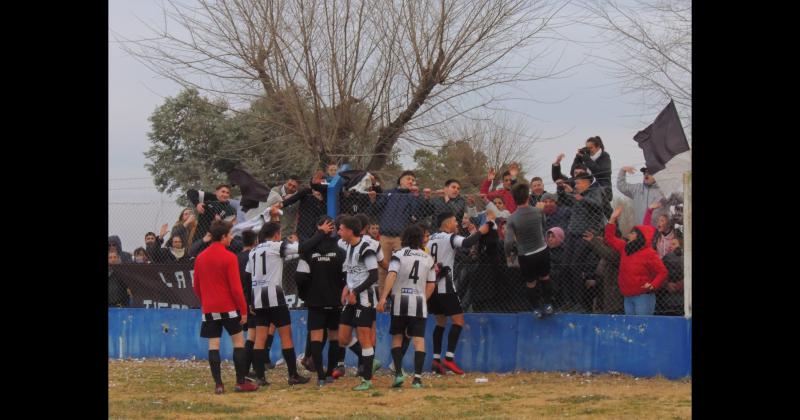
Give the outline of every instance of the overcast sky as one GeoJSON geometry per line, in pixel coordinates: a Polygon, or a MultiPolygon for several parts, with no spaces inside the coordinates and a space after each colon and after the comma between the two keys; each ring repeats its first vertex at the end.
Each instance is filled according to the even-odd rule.
{"type": "MultiPolygon", "coordinates": [[[[143,244],[144,231],[157,229],[161,223],[174,223],[180,210],[174,203],[174,198],[157,193],[145,164],[144,152],[149,148],[147,118],[167,97],[174,96],[180,91],[180,86],[170,80],[163,79],[129,56],[113,40],[111,30],[133,39],[148,33],[140,20],[157,23],[160,19],[160,2],[151,0],[132,1],[109,0],[109,11],[109,232],[122,236],[123,246],[128,252],[143,244]]],[[[598,65],[589,62],[571,71],[567,78],[521,83],[515,89],[519,96],[529,96],[540,101],[520,100],[505,102],[504,106],[518,111],[519,118],[524,118],[530,129],[549,139],[537,142],[532,156],[538,170],[528,176],[541,175],[549,192],[556,189],[549,176],[550,164],[559,153],[566,152],[565,164],[571,163],[576,149],[582,146],[587,137],[600,135],[612,159],[615,184],[617,170],[625,165],[644,166],[643,154],[631,138],[655,118],[657,111],[647,110],[638,105],[635,97],[621,95],[619,87],[598,65]]],[[[609,55],[613,46],[599,43],[564,43],[563,66],[578,63],[590,53],[597,55],[609,55]]],[[[594,33],[590,28],[574,25],[561,32],[573,40],[590,41],[594,33]]],[[[630,176],[630,181],[641,182],[641,175],[630,176]]]]}

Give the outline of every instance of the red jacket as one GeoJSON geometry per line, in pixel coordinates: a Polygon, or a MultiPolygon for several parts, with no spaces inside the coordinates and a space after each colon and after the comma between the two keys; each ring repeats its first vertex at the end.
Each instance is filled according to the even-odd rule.
{"type": "Polygon", "coordinates": [[[194,290],[201,302],[202,314],[227,312],[238,310],[240,314],[247,314],[247,308],[240,279],[238,260],[235,254],[226,249],[220,242],[214,242],[196,257],[194,268],[194,290]]]}
{"type": "Polygon", "coordinates": [[[619,274],[618,282],[621,293],[627,298],[649,292],[641,287],[646,283],[650,282],[654,289],[658,289],[667,278],[668,271],[651,244],[656,229],[651,226],[640,225],[635,227],[644,234],[645,243],[644,247],[628,256],[625,250],[626,241],[615,236],[616,224],[607,224],[605,230],[605,242],[620,254],[619,274]]]}
{"type": "Polygon", "coordinates": [[[512,195],[510,191],[503,189],[489,192],[489,188],[491,184],[491,180],[487,179],[481,184],[480,191],[481,194],[487,194],[487,197],[490,201],[499,196],[504,200],[505,206],[510,213],[514,213],[517,207],[515,203],[512,195]]]}

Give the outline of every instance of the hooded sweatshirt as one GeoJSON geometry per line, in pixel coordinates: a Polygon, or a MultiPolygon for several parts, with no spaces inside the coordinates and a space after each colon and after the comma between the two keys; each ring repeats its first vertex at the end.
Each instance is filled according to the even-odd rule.
{"type": "Polygon", "coordinates": [[[116,247],[122,263],[132,263],[133,259],[131,254],[123,251],[121,244],[121,239],[117,235],[109,236],[109,245],[115,245],[116,247]]]}
{"type": "Polygon", "coordinates": [[[657,253],[650,245],[656,230],[651,226],[640,225],[633,227],[637,232],[637,240],[628,242],[615,236],[616,225],[608,223],[605,228],[605,242],[620,254],[620,258],[618,284],[621,292],[625,297],[631,297],[650,292],[641,286],[650,282],[654,289],[658,289],[667,278],[667,270],[657,253]]]}

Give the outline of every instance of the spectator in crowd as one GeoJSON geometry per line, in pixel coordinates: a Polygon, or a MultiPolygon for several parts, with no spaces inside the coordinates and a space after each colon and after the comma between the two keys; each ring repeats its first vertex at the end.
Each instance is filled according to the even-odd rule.
{"type": "Polygon", "coordinates": [[[684,277],[683,264],[683,236],[678,230],[672,240],[671,251],[662,258],[662,260],[669,274],[663,288],[659,288],[656,293],[656,314],[680,316],[684,314],[684,298],[683,281],[684,277]]]}
{"type": "MultiPolygon", "coordinates": [[[[158,236],[153,232],[147,232],[144,237],[145,247],[148,250],[155,246],[156,247],[160,246],[163,242],[163,235],[158,236]]],[[[162,232],[164,232],[164,229],[162,225],[162,232]]],[[[152,254],[149,258],[153,259],[152,254]]]]}
{"type": "MultiPolygon", "coordinates": [[[[620,293],[617,282],[619,266],[619,254],[605,242],[604,238],[591,230],[584,232],[583,239],[587,241],[596,256],[599,260],[595,272],[595,284],[585,284],[585,300],[597,298],[597,309],[604,313],[620,314],[623,313],[623,297],[620,293]]],[[[617,237],[621,235],[617,229],[617,237]]]]}
{"type": "Polygon", "coordinates": [[[574,189],[574,178],[580,175],[588,172],[588,168],[582,164],[573,164],[570,170],[570,177],[568,177],[562,173],[560,163],[566,155],[562,153],[558,155],[551,168],[552,179],[557,185],[557,191],[561,191],[566,184],[572,189],[574,189]]]}
{"type": "Polygon", "coordinates": [[[485,195],[489,200],[493,200],[496,197],[502,197],[508,211],[513,214],[516,209],[516,205],[510,192],[512,183],[511,173],[509,171],[505,171],[502,175],[502,189],[498,187],[498,189],[492,192],[489,191],[491,184],[495,177],[496,171],[493,168],[489,170],[487,179],[482,182],[480,189],[481,196],[485,195]]]}
{"type": "Polygon", "coordinates": [[[200,191],[191,189],[187,191],[187,197],[195,208],[198,214],[197,227],[194,240],[197,241],[205,236],[209,229],[211,223],[215,220],[224,220],[236,225],[236,218],[237,212],[230,202],[230,186],[226,184],[220,184],[217,187],[213,196],[200,191]]]}
{"type": "MultiPolygon", "coordinates": [[[[360,182],[353,185],[346,183],[342,186],[339,204],[340,214],[354,215],[360,213],[368,214],[371,218],[375,215],[370,213],[371,201],[368,193],[373,190],[377,194],[381,194],[383,191],[377,176],[368,172],[364,176],[368,178],[367,182],[360,182]]],[[[346,173],[354,173],[354,179],[357,178],[358,171],[347,171],[346,173]]]]}
{"type": "MultiPolygon", "coordinates": [[[[392,252],[401,248],[401,235],[406,226],[419,220],[426,208],[424,199],[419,196],[419,189],[415,184],[415,175],[413,171],[404,171],[398,179],[396,188],[387,191],[379,196],[375,191],[370,191],[369,195],[371,203],[370,211],[379,221],[381,228],[381,235],[380,244],[385,260],[389,261],[392,252]]],[[[383,291],[386,271],[381,269],[379,279],[379,291],[383,291]]]]}
{"type": "Polygon", "coordinates": [[[151,262],[146,251],[144,247],[139,247],[134,250],[133,259],[134,257],[134,263],[144,264],[149,263],[151,262]]]}
{"type": "MultiPolygon", "coordinates": [[[[676,231],[671,221],[671,216],[667,213],[661,213],[658,217],[655,236],[654,235],[652,246],[658,253],[659,257],[663,259],[665,255],[672,251],[673,245],[672,240],[676,238],[676,231]]],[[[651,204],[646,212],[643,222],[644,225],[652,226],[652,223],[651,223],[653,212],[662,206],[661,201],[657,201],[651,204]]]]}
{"type": "MultiPolygon", "coordinates": [[[[284,212],[284,217],[294,217],[289,214],[294,214],[297,219],[296,224],[298,237],[301,242],[305,241],[313,236],[317,230],[316,221],[327,212],[327,208],[325,196],[322,188],[322,174],[320,171],[312,180],[309,187],[304,187],[288,198],[284,199],[281,206],[284,212]],[[295,203],[299,203],[296,210],[290,211],[295,203]]],[[[286,226],[282,221],[282,230],[286,226]]]]}
{"type": "Polygon", "coordinates": [[[654,292],[663,284],[667,277],[668,273],[666,268],[654,249],[650,245],[656,230],[651,226],[637,225],[626,236],[627,242],[616,236],[616,222],[623,208],[619,207],[613,211],[610,221],[605,228],[605,241],[620,255],[619,278],[619,288],[624,297],[625,315],[654,315],[656,301],[654,292]]]}
{"type": "Polygon", "coordinates": [[[454,179],[450,179],[445,182],[444,189],[440,190],[443,195],[440,197],[435,197],[429,200],[429,213],[432,215],[436,215],[448,211],[452,211],[456,216],[457,220],[461,220],[467,208],[467,202],[460,194],[461,185],[459,181],[454,179]]]}
{"type": "Polygon", "coordinates": [[[561,307],[565,300],[564,281],[567,275],[566,269],[568,268],[565,261],[565,249],[564,245],[565,235],[564,230],[560,227],[552,227],[547,230],[545,237],[550,255],[550,278],[553,288],[553,301],[555,307],[561,307]]]}
{"type": "Polygon", "coordinates": [[[169,241],[169,246],[165,247],[158,247],[156,244],[148,245],[149,254],[153,263],[178,263],[190,261],[190,256],[186,249],[182,236],[172,236],[169,241]]]}
{"type": "Polygon", "coordinates": [[[328,164],[326,168],[326,172],[324,178],[324,183],[330,183],[332,179],[336,176],[339,169],[338,165],[334,163],[330,163],[332,164],[328,164]]]}
{"type": "Polygon", "coordinates": [[[568,227],[571,215],[571,211],[570,207],[558,205],[558,198],[556,194],[550,193],[543,193],[539,201],[539,202],[543,204],[542,210],[546,216],[545,229],[549,230],[554,227],[558,227],[562,229],[562,231],[568,227]]]}
{"type": "MultiPolygon", "coordinates": [[[[637,171],[631,166],[625,166],[619,170],[617,185],[617,189],[624,195],[632,199],[633,203],[634,223],[643,223],[644,217],[647,210],[650,205],[665,198],[663,193],[652,174],[645,168],[641,168],[644,178],[643,182],[639,184],[629,184],[626,179],[626,174],[633,174],[637,171]]],[[[647,224],[652,226],[652,223],[647,224]]]]}
{"type": "Polygon", "coordinates": [[[121,239],[116,235],[111,235],[108,240],[109,242],[109,252],[114,251],[120,259],[121,263],[133,263],[132,255],[130,253],[123,251],[121,243],[121,239]]]}
{"type": "MultiPolygon", "coordinates": [[[[290,175],[284,184],[279,185],[272,188],[268,197],[266,204],[267,207],[271,207],[278,203],[281,203],[297,192],[299,187],[298,177],[294,175],[290,175]]],[[[281,219],[281,232],[283,237],[287,237],[297,230],[297,214],[300,207],[290,207],[283,211],[281,219]]]]}
{"type": "Polygon", "coordinates": [[[530,201],[530,205],[534,206],[543,199],[543,195],[547,193],[544,188],[544,184],[542,178],[538,177],[534,177],[531,179],[530,188],[531,192],[530,201]]]}
{"type": "MultiPolygon", "coordinates": [[[[492,200],[482,197],[487,209],[479,213],[474,205],[467,208],[469,217],[474,219],[474,225],[481,226],[486,222],[488,214],[491,211],[495,218],[495,225],[493,229],[494,233],[490,232],[485,239],[499,244],[505,239],[505,226],[509,217],[511,217],[511,213],[507,209],[503,198],[499,196],[492,200]],[[492,240],[496,234],[498,240],[492,240]]],[[[463,216],[461,220],[463,221],[463,216]]]]}
{"type": "MultiPolygon", "coordinates": [[[[595,269],[598,262],[590,247],[582,237],[586,230],[601,231],[605,218],[602,211],[603,201],[603,189],[596,184],[592,184],[593,176],[589,174],[581,174],[575,178],[575,193],[569,194],[565,191],[559,191],[559,201],[571,207],[571,214],[568,226],[565,246],[566,261],[569,267],[565,288],[570,291],[571,303],[575,305],[577,309],[583,306],[584,301],[580,299],[581,294],[576,292],[585,289],[586,280],[593,280],[595,269]]],[[[584,306],[584,310],[590,310],[584,306]]]]}
{"type": "Polygon", "coordinates": [[[610,155],[604,150],[604,146],[602,140],[598,135],[587,139],[584,148],[579,149],[573,162],[573,170],[578,164],[587,167],[589,173],[593,175],[600,186],[604,187],[606,195],[607,201],[611,201],[612,197],[611,190],[612,186],[611,181],[612,167],[610,155]]]}
{"type": "Polygon", "coordinates": [[[109,265],[108,272],[108,303],[109,307],[128,307],[131,295],[132,295],[130,290],[123,280],[118,277],[114,271],[114,266],[121,264],[121,260],[119,254],[116,250],[109,250],[108,255],[108,261],[109,265]]]}
{"type": "Polygon", "coordinates": [[[368,231],[369,236],[375,240],[380,241],[380,226],[374,219],[370,219],[370,223],[368,231]]]}
{"type": "Polygon", "coordinates": [[[170,237],[181,236],[184,244],[192,244],[195,238],[195,234],[197,229],[197,220],[192,209],[190,208],[184,208],[181,212],[177,221],[173,226],[170,237]]]}

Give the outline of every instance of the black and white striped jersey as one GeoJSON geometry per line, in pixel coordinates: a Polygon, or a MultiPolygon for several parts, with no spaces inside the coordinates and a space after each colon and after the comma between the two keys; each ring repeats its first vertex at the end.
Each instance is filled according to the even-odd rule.
{"type": "Polygon", "coordinates": [[[391,259],[388,271],[397,273],[391,292],[393,296],[392,312],[393,316],[406,316],[422,318],[427,318],[427,306],[425,292],[427,283],[436,283],[436,275],[433,258],[422,250],[405,247],[393,253],[391,259]]]}
{"type": "Polygon", "coordinates": [[[455,253],[455,249],[461,247],[465,238],[457,234],[453,233],[438,232],[431,236],[427,245],[430,253],[433,258],[434,264],[441,263],[446,273],[438,281],[434,293],[439,294],[456,293],[456,291],[453,280],[455,253]]]}
{"type": "Polygon", "coordinates": [[[299,244],[282,241],[267,241],[257,245],[250,253],[246,270],[252,277],[253,302],[256,309],[286,305],[286,301],[282,286],[284,260],[290,260],[298,257],[299,244]]]}
{"type": "MultiPolygon", "coordinates": [[[[349,290],[355,289],[367,280],[369,276],[369,270],[378,269],[378,262],[376,253],[372,243],[361,237],[359,241],[356,245],[352,245],[344,241],[340,240],[338,245],[343,246],[346,255],[342,270],[347,273],[346,276],[347,286],[349,290]]],[[[371,287],[363,291],[357,296],[357,303],[367,307],[374,307],[377,303],[377,298],[375,294],[374,288],[371,287]]]]}

